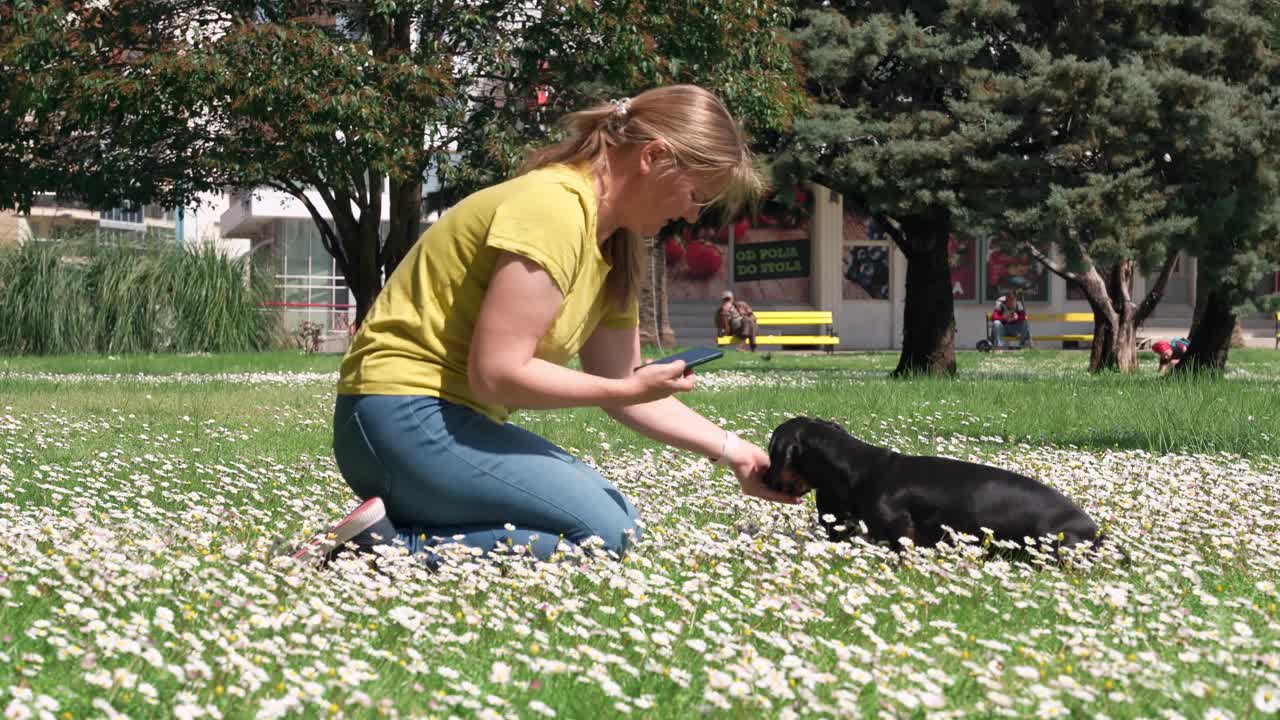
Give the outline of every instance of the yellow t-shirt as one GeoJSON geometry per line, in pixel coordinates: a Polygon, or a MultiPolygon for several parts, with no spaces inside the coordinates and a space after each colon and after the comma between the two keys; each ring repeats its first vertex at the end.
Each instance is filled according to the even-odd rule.
{"type": "Polygon", "coordinates": [[[507,407],[482,403],[472,396],[467,377],[467,364],[475,322],[501,250],[522,255],[547,271],[565,297],[548,333],[540,340],[535,357],[562,365],[575,355],[599,325],[625,329],[638,327],[638,306],[634,300],[621,312],[607,299],[604,287],[611,266],[602,255],[596,238],[597,204],[592,171],[554,164],[477,192],[458,203],[425,232],[388,279],[343,358],[337,392],[341,394],[429,395],[467,406],[503,423],[511,411],[507,407]]]}

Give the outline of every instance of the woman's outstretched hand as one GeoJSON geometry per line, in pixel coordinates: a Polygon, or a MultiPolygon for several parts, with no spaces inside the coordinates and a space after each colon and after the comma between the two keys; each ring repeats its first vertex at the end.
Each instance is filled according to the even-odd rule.
{"type": "Polygon", "coordinates": [[[738,446],[731,461],[731,466],[739,482],[743,494],[775,502],[790,504],[799,504],[802,498],[775,491],[767,487],[764,482],[764,477],[770,466],[770,459],[766,452],[752,443],[742,441],[738,446]]]}

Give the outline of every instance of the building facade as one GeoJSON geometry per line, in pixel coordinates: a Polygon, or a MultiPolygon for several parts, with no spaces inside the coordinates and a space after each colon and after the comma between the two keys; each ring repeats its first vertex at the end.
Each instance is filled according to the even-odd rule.
{"type": "Polygon", "coordinates": [[[190,247],[208,243],[233,258],[248,252],[248,241],[222,235],[219,219],[226,204],[226,197],[220,194],[202,194],[189,208],[166,208],[156,205],[97,209],[81,201],[60,197],[55,193],[37,194],[29,213],[0,211],[0,245],[21,243],[34,239],[69,238],[124,239],[148,239],[190,247]]]}
{"type": "MultiPolygon", "coordinates": [[[[766,217],[699,238],[667,239],[665,283],[670,297],[669,319],[679,345],[705,344],[714,340],[712,316],[722,290],[730,289],[758,309],[831,309],[841,350],[885,350],[901,348],[907,262],[886,233],[870,218],[846,209],[841,195],[815,183],[806,195],[808,212],[802,218],[766,217]]],[[[1091,313],[1083,294],[1028,255],[1006,254],[986,239],[952,237],[950,245],[951,282],[957,331],[956,348],[971,349],[986,335],[986,316],[1011,279],[1018,278],[1030,313],[1091,313]]],[[[1194,311],[1196,291],[1195,258],[1180,256],[1168,280],[1162,300],[1139,333],[1147,338],[1188,334],[1194,311]]],[[[1245,317],[1246,335],[1257,335],[1258,343],[1271,347],[1275,328],[1271,314],[1245,317]]],[[[1048,334],[1091,332],[1077,323],[1032,323],[1033,333],[1048,334]]],[[[1155,278],[1138,274],[1134,282],[1134,297],[1142,298],[1155,278]]],[[[1258,292],[1280,292],[1280,274],[1274,274],[1258,292]]]]}

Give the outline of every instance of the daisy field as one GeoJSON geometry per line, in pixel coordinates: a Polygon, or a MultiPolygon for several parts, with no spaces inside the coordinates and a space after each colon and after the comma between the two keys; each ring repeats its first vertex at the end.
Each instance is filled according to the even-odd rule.
{"type": "Polygon", "coordinates": [[[862,439],[904,451],[980,461],[1032,475],[1070,495],[1118,540],[1098,556],[1063,566],[1035,550],[1029,562],[989,553],[975,537],[928,550],[825,541],[810,501],[791,508],[742,497],[727,470],[637,437],[593,409],[519,414],[516,421],[570,449],[615,482],[641,512],[646,536],[622,561],[584,550],[556,563],[534,563],[517,548],[480,559],[455,548],[436,572],[393,550],[371,563],[347,558],[319,571],[281,557],[281,549],[321,531],[355,504],[328,452],[337,357],[286,353],[236,356],[0,359],[0,707],[7,718],[409,718],[968,717],[1262,718],[1280,713],[1280,357],[1267,350],[1232,351],[1232,369],[1220,380],[1159,380],[1147,359],[1138,377],[1088,376],[1081,352],[1036,351],[996,356],[962,352],[958,380],[889,381],[895,354],[821,356],[736,354],[706,367],[687,403],[763,447],[773,426],[798,413],[836,420],[862,439]]]}

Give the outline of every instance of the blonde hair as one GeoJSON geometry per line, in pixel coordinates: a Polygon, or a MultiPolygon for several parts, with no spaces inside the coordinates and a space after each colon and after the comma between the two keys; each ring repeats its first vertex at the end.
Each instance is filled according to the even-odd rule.
{"type": "MultiPolygon", "coordinates": [[[[570,135],[566,140],[531,152],[520,169],[521,174],[555,163],[574,165],[590,164],[597,172],[607,170],[607,151],[615,146],[640,145],[656,140],[664,141],[671,150],[672,164],[666,171],[685,170],[700,175],[723,178],[722,188],[707,204],[722,207],[726,219],[762,195],[766,184],[739,126],[721,100],[711,92],[695,85],[674,85],[651,89],[629,99],[604,103],[563,116],[561,123],[570,135]]],[[[636,293],[645,263],[646,245],[635,233],[621,229],[605,241],[601,251],[612,266],[607,282],[607,293],[620,309],[630,303],[636,293]]]]}

